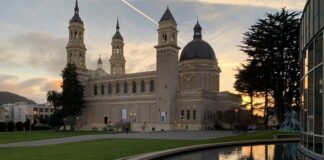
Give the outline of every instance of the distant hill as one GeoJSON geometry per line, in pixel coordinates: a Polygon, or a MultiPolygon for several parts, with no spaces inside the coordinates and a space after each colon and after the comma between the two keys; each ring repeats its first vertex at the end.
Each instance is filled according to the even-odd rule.
{"type": "Polygon", "coordinates": [[[17,102],[26,102],[30,104],[36,104],[35,102],[22,96],[12,93],[3,91],[0,91],[0,104],[14,103],[17,102]]]}

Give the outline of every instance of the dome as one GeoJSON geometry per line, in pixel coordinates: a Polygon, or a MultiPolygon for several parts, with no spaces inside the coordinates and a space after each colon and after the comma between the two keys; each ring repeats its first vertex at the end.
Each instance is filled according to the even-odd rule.
{"type": "Polygon", "coordinates": [[[197,23],[195,27],[194,28],[194,39],[185,46],[181,53],[180,57],[180,61],[188,60],[193,59],[206,59],[215,60],[216,58],[215,53],[213,49],[206,41],[202,40],[201,29],[202,31],[201,25],[200,27],[198,20],[197,23]]]}
{"type": "Polygon", "coordinates": [[[216,58],[215,54],[211,46],[205,41],[201,39],[194,39],[185,46],[181,53],[180,60],[180,61],[194,59],[208,59],[215,60],[216,58]]]}

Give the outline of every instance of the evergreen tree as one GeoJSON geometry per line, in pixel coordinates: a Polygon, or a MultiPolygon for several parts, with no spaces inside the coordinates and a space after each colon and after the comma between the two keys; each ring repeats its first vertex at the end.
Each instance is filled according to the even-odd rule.
{"type": "Polygon", "coordinates": [[[280,125],[281,125],[284,120],[284,112],[294,107],[299,108],[299,62],[299,19],[296,17],[300,14],[296,12],[290,13],[283,8],[281,11],[274,14],[266,14],[266,18],[260,19],[248,29],[250,30],[244,34],[243,45],[241,48],[248,56],[248,65],[251,67],[246,67],[247,70],[255,70],[252,68],[257,67],[262,72],[253,72],[251,76],[256,79],[253,83],[258,83],[257,91],[265,93],[267,99],[269,94],[274,100],[274,104],[276,115],[280,125]]]}
{"type": "Polygon", "coordinates": [[[64,70],[62,71],[63,83],[61,87],[62,87],[62,92],[61,101],[63,108],[62,106],[62,111],[65,117],[69,118],[71,121],[71,130],[74,130],[76,119],[78,116],[82,114],[82,109],[84,108],[84,104],[85,102],[83,98],[84,98],[84,89],[81,83],[78,79],[75,65],[71,64],[68,64],[64,70]]]}

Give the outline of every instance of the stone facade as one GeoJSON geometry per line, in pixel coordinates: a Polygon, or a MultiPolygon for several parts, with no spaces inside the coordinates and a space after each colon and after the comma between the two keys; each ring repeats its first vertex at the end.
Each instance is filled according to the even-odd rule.
{"type": "Polygon", "coordinates": [[[181,58],[179,61],[178,56],[180,48],[177,43],[177,24],[169,9],[166,10],[159,23],[157,45],[155,46],[156,50],[156,71],[133,73],[125,73],[126,60],[124,56],[124,43],[120,31],[119,24],[117,20],[116,32],[112,39],[112,51],[110,61],[110,73],[108,74],[102,67],[102,61],[100,57],[98,61],[98,66],[96,70],[91,70],[86,68],[84,58],[86,49],[83,40],[84,27],[83,22],[79,16],[79,10],[76,4],[75,14],[71,20],[69,28],[70,34],[70,38],[67,47],[67,63],[73,63],[77,66],[80,80],[85,87],[86,106],[80,119],[83,123],[83,129],[87,130],[94,129],[101,129],[119,124],[130,124],[130,129],[134,131],[186,130],[199,130],[212,129],[214,125],[217,116],[224,111],[240,106],[242,100],[239,96],[226,92],[219,92],[219,86],[220,70],[217,60],[211,47],[207,50],[211,55],[204,56],[205,50],[199,49],[199,42],[209,46],[209,44],[201,39],[201,27],[196,25],[195,29],[194,44],[197,40],[198,48],[196,58],[186,59],[186,54],[192,53],[181,53],[181,58]]]}

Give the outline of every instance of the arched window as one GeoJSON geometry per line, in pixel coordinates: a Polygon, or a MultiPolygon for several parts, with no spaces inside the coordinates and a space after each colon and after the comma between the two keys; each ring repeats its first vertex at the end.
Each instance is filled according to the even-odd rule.
{"type": "Polygon", "coordinates": [[[75,32],[74,37],[76,40],[78,38],[78,34],[76,30],[75,32]]]}
{"type": "Polygon", "coordinates": [[[120,50],[118,46],[116,49],[116,52],[117,54],[120,53],[120,50]]]}
{"type": "Polygon", "coordinates": [[[101,85],[101,95],[104,95],[104,85],[101,85]]]}
{"type": "Polygon", "coordinates": [[[126,81],[124,84],[124,93],[128,93],[128,85],[126,81]]]}
{"type": "Polygon", "coordinates": [[[162,36],[162,41],[165,42],[167,41],[167,36],[164,32],[162,36]]]}
{"type": "Polygon", "coordinates": [[[118,82],[116,85],[116,94],[119,94],[120,90],[120,86],[118,82]]]}
{"type": "Polygon", "coordinates": [[[112,92],[112,87],[110,82],[108,85],[108,94],[111,94],[112,92]]]}
{"type": "Polygon", "coordinates": [[[97,95],[97,85],[95,85],[94,88],[94,95],[97,95]]]}
{"type": "Polygon", "coordinates": [[[150,80],[150,92],[154,92],[154,80],[150,80]]]}
{"type": "Polygon", "coordinates": [[[137,82],[133,81],[132,88],[133,93],[136,93],[136,83],[137,82]]]}
{"type": "Polygon", "coordinates": [[[141,82],[141,92],[145,92],[145,83],[143,79],[141,82]]]}

